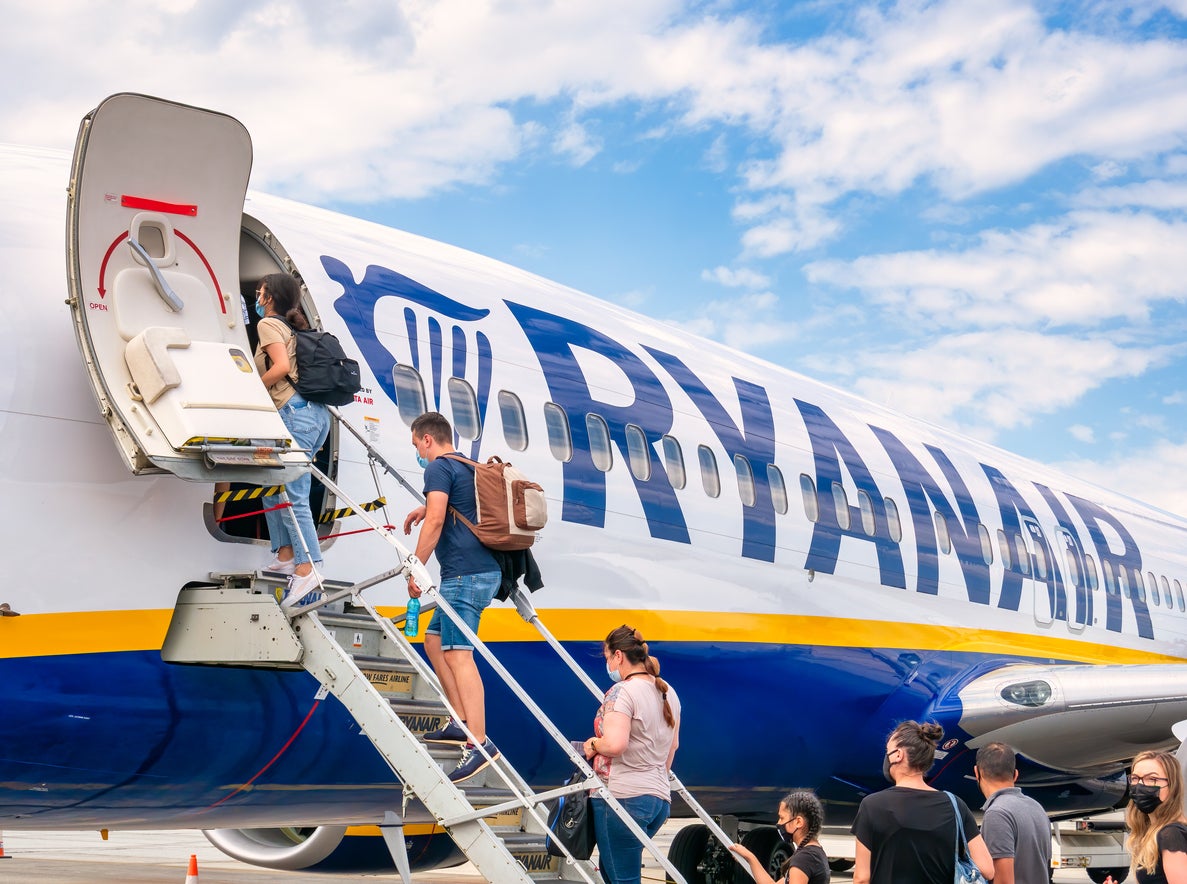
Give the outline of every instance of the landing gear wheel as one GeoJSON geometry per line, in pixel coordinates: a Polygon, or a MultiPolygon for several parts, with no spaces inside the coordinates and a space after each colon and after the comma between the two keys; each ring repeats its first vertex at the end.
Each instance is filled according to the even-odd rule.
{"type": "Polygon", "coordinates": [[[1104,884],[1105,880],[1110,876],[1119,884],[1124,881],[1129,872],[1129,868],[1090,868],[1086,870],[1089,878],[1096,884],[1104,884]]]}
{"type": "MultiPolygon", "coordinates": [[[[668,859],[688,884],[707,884],[706,879],[699,867],[705,855],[709,837],[709,831],[706,825],[691,825],[678,830],[668,850],[668,859]]],[[[667,880],[671,884],[671,879],[667,880]]]]}
{"type": "Polygon", "coordinates": [[[855,860],[845,859],[830,859],[828,864],[831,871],[837,873],[843,873],[852,869],[855,865],[855,860]]]}
{"type": "MultiPolygon", "coordinates": [[[[747,832],[741,839],[742,845],[752,851],[772,878],[777,879],[779,871],[791,854],[790,847],[783,842],[775,828],[770,826],[762,826],[747,832]]],[[[739,865],[735,872],[735,884],[751,884],[752,880],[747,870],[739,865]]]]}

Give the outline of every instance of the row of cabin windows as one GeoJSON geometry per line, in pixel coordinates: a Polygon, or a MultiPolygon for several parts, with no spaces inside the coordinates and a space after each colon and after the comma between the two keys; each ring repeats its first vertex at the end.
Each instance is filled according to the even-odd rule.
{"type": "MultiPolygon", "coordinates": [[[[482,434],[481,420],[474,390],[466,380],[454,377],[449,379],[446,386],[455,430],[460,438],[473,441],[482,434]]],[[[397,365],[393,370],[399,414],[408,425],[428,409],[423,383],[419,372],[407,365],[397,365]]],[[[527,421],[522,401],[511,391],[499,390],[497,399],[506,444],[514,451],[526,450],[528,443],[527,421]]],[[[549,449],[558,461],[569,462],[574,454],[569,416],[559,405],[549,402],[543,406],[549,449]]],[[[608,423],[599,415],[591,413],[585,416],[585,427],[593,465],[603,473],[612,470],[614,459],[608,423]]],[[[649,481],[652,472],[651,447],[642,428],[630,423],[625,428],[628,467],[635,479],[649,481]]],[[[673,487],[679,490],[687,486],[687,474],[683,451],[677,439],[665,433],[660,440],[665,469],[673,487]]],[[[708,496],[716,498],[722,493],[716,455],[708,446],[700,445],[696,451],[702,487],[708,496]]],[[[753,467],[748,458],[738,454],[733,459],[741,499],[745,506],[754,506],[757,499],[753,467]]],[[[765,468],[776,512],[785,514],[789,507],[785,483],[777,467],[768,463],[765,468]]]]}
{"type": "MultiPolygon", "coordinates": [[[[1185,612],[1187,604],[1181,582],[1147,572],[1144,582],[1139,572],[1129,575],[1122,569],[1115,576],[1112,569],[1102,569],[1106,593],[1145,601],[1147,593],[1152,603],[1185,612]]],[[[474,390],[466,380],[456,377],[448,379],[447,388],[455,430],[462,439],[475,440],[482,434],[481,419],[474,390]]],[[[399,414],[408,425],[428,408],[421,375],[408,365],[397,365],[393,370],[399,414]]],[[[524,451],[528,446],[527,419],[521,399],[511,391],[500,390],[496,395],[506,444],[514,451],[524,451]]],[[[543,404],[549,450],[558,461],[569,462],[574,455],[569,417],[561,406],[550,402],[543,404]]],[[[609,426],[599,414],[585,414],[585,427],[594,466],[605,473],[612,469],[614,461],[609,426]]],[[[643,429],[630,423],[625,428],[628,467],[635,478],[645,482],[652,476],[651,449],[643,429]]],[[[1001,528],[996,530],[997,547],[1005,566],[1026,576],[1031,576],[1031,555],[1020,533],[1010,538],[1001,528]]],[[[679,491],[687,486],[687,474],[682,447],[677,439],[665,433],[660,440],[665,469],[672,486],[679,491]]],[[[716,453],[707,445],[697,445],[697,458],[702,488],[708,497],[719,498],[722,489],[716,453]]],[[[1073,584],[1095,590],[1101,585],[1093,556],[1084,554],[1082,568],[1074,551],[1066,548],[1066,567],[1073,584]]],[[[753,463],[743,455],[734,455],[733,461],[739,495],[744,506],[753,507],[757,499],[753,463]]],[[[763,465],[776,513],[787,514],[790,502],[781,470],[773,464],[763,465]]],[[[820,514],[820,500],[814,480],[806,474],[799,475],[804,514],[809,521],[817,522],[820,514]]],[[[840,528],[851,531],[851,509],[845,487],[833,481],[830,492],[840,528]]],[[[877,528],[874,504],[868,493],[858,489],[857,498],[861,530],[868,536],[875,536],[877,528]]],[[[898,544],[903,535],[898,507],[891,498],[882,499],[890,539],[898,544]]],[[[941,554],[951,554],[953,544],[945,515],[934,513],[936,534],[941,554]]],[[[977,523],[981,554],[986,565],[994,562],[994,542],[985,524],[977,523]]],[[[1034,546],[1034,578],[1046,581],[1049,570],[1047,557],[1041,545],[1034,546]]]]}
{"type": "MultiPolygon", "coordinates": [[[[1123,568],[1116,571],[1106,568],[1099,572],[1093,556],[1085,553],[1082,568],[1077,554],[1069,545],[1065,550],[1066,570],[1073,584],[1095,590],[1100,586],[1099,573],[1103,573],[1106,594],[1146,601],[1147,593],[1152,604],[1187,612],[1187,602],[1181,582],[1147,572],[1144,581],[1139,571],[1128,574],[1123,568]]],[[[1032,576],[1031,555],[1021,534],[1015,534],[1010,539],[1003,529],[996,529],[997,545],[1004,567],[1045,582],[1051,569],[1043,545],[1034,546],[1034,572],[1032,576]]],[[[800,483],[805,515],[809,521],[816,522],[819,518],[819,498],[813,479],[806,474],[800,474],[800,483]]],[[[846,490],[840,482],[832,482],[831,493],[838,522],[843,530],[851,530],[851,511],[846,490]]],[[[858,490],[857,495],[862,531],[872,537],[877,532],[872,499],[864,490],[858,490]]],[[[903,538],[897,506],[891,498],[883,498],[889,535],[896,544],[903,538]]],[[[936,511],[934,521],[939,551],[946,555],[952,552],[952,541],[946,516],[936,511]]],[[[977,523],[981,555],[986,565],[994,562],[994,546],[988,528],[983,524],[977,523]]]]}

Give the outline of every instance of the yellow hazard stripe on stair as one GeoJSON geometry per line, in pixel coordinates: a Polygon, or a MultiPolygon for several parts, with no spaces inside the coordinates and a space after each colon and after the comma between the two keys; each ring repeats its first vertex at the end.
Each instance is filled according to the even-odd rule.
{"type": "MultiPolygon", "coordinates": [[[[325,524],[345,518],[356,514],[357,510],[355,508],[347,507],[323,514],[318,521],[319,524],[325,524]]],[[[386,505],[386,498],[381,496],[373,501],[359,505],[359,509],[367,512],[371,512],[386,505]]]]}
{"type": "Polygon", "coordinates": [[[262,486],[218,493],[214,497],[214,502],[218,503],[256,499],[262,496],[276,496],[286,488],[283,484],[278,486],[262,486]]]}

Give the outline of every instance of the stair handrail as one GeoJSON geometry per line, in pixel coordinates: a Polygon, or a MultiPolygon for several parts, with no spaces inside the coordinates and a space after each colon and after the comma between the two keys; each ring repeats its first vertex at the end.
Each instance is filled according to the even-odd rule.
{"type": "MultiPolygon", "coordinates": [[[[466,637],[513,693],[587,779],[594,775],[584,756],[576,752],[571,743],[485,644],[441,596],[424,566],[386,526],[380,525],[363,510],[357,514],[399,551],[402,559],[401,572],[411,576],[428,596],[466,637]]],[[[686,884],[685,880],[633,818],[603,784],[598,787],[598,797],[602,798],[638,840],[679,884],[686,884]]],[[[313,475],[333,493],[349,505],[357,507],[348,494],[311,462],[310,469],[313,475]]],[[[365,607],[389,636],[398,642],[402,637],[362,596],[356,594],[355,599],[365,607]]],[[[303,606],[291,612],[294,618],[324,606],[332,600],[328,595],[323,601],[303,606]]],[[[489,760],[489,756],[463,722],[462,727],[481,755],[489,760]]],[[[516,787],[496,764],[493,769],[512,791],[518,793],[516,787]]],[[[350,588],[335,594],[334,599],[351,593],[350,588]]],[[[449,713],[460,721],[454,709],[449,713]]],[[[522,796],[525,802],[530,798],[522,796]]]]}

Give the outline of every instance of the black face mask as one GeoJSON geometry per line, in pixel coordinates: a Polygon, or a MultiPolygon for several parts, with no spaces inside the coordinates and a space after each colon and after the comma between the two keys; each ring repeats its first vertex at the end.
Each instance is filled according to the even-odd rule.
{"type": "Polygon", "coordinates": [[[1150,785],[1136,785],[1131,785],[1130,792],[1131,801],[1142,812],[1148,814],[1153,812],[1163,803],[1160,795],[1161,787],[1150,785]]]}
{"type": "Polygon", "coordinates": [[[776,826],[780,838],[784,843],[790,845],[793,849],[797,846],[793,835],[787,832],[786,828],[786,824],[776,826]]]}
{"type": "Polygon", "coordinates": [[[885,779],[894,786],[895,781],[891,774],[891,763],[888,756],[884,755],[882,767],[882,772],[885,779]]]}

